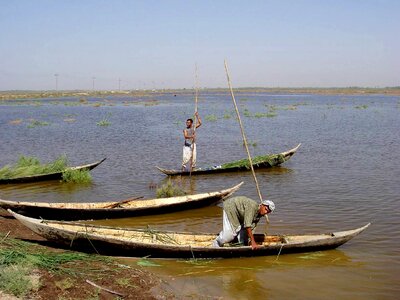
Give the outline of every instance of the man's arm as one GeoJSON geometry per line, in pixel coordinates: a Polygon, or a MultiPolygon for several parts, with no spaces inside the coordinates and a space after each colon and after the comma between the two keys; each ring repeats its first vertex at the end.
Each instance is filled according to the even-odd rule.
{"type": "Polygon", "coordinates": [[[200,117],[199,116],[198,112],[196,112],[195,115],[197,119],[196,129],[202,125],[202,122],[200,117]]]}
{"type": "Polygon", "coordinates": [[[255,241],[254,236],[252,230],[252,228],[251,227],[247,227],[246,229],[248,237],[249,237],[251,241],[251,246],[253,251],[254,250],[258,248],[259,248],[259,246],[255,241]]]}

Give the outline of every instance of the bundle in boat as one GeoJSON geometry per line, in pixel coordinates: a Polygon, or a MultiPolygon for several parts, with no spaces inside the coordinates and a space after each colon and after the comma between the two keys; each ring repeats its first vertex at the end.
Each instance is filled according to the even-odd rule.
{"type": "Polygon", "coordinates": [[[142,257],[146,256],[164,258],[224,258],[258,256],[279,255],[294,253],[318,251],[336,248],[347,242],[365,230],[370,224],[355,229],[321,234],[273,235],[255,234],[255,239],[260,248],[254,250],[249,246],[234,246],[230,245],[216,248],[212,247],[212,241],[216,238],[216,233],[194,233],[159,231],[146,229],[140,230],[135,229],[100,226],[70,222],[51,221],[32,218],[21,215],[9,210],[16,219],[36,233],[50,241],[72,249],[108,255],[142,257]]]}

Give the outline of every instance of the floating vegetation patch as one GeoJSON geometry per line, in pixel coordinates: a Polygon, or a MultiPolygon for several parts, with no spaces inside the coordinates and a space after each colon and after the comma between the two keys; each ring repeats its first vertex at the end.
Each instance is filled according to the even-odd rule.
{"type": "Polygon", "coordinates": [[[225,113],[223,117],[225,119],[230,119],[232,117],[231,114],[227,113],[225,113]]]}
{"type": "Polygon", "coordinates": [[[54,161],[50,163],[46,164],[41,164],[39,160],[34,157],[20,156],[16,164],[12,166],[7,165],[0,169],[0,179],[10,179],[14,178],[30,176],[35,175],[52,173],[61,172],[67,167],[67,159],[65,155],[62,155],[54,161]]]}
{"type": "Polygon", "coordinates": [[[9,124],[14,125],[18,125],[22,123],[22,119],[17,119],[9,121],[9,124]]]}
{"type": "Polygon", "coordinates": [[[243,115],[246,117],[252,117],[252,115],[249,111],[248,109],[244,109],[243,115]]]}
{"type": "Polygon", "coordinates": [[[255,113],[254,116],[256,118],[262,118],[267,117],[269,118],[277,116],[278,115],[274,112],[262,113],[257,112],[259,113],[255,113]]]}
{"type": "Polygon", "coordinates": [[[368,105],[359,105],[354,107],[357,109],[367,109],[368,107],[368,105]]]}
{"type": "Polygon", "coordinates": [[[31,122],[28,126],[28,128],[34,128],[40,126],[47,126],[51,123],[48,122],[36,120],[31,120],[31,122]]]}
{"type": "Polygon", "coordinates": [[[76,119],[72,118],[66,118],[62,120],[65,122],[71,123],[76,121],[76,119]]]}
{"type": "MultiPolygon", "coordinates": [[[[270,166],[274,166],[283,163],[285,160],[283,155],[281,154],[270,154],[272,155],[257,156],[253,158],[252,157],[253,165],[254,166],[258,166],[261,164],[267,164],[270,166]]],[[[223,164],[221,166],[222,169],[229,168],[245,168],[250,169],[250,164],[248,159],[241,159],[243,160],[239,160],[223,164]]]]}
{"type": "Polygon", "coordinates": [[[175,184],[170,180],[168,180],[168,182],[164,184],[159,188],[156,191],[156,197],[159,198],[165,198],[177,196],[181,196],[186,195],[186,193],[182,188],[175,184]]]}
{"type": "Polygon", "coordinates": [[[96,123],[97,126],[101,126],[105,127],[111,125],[111,123],[108,119],[109,116],[111,116],[111,113],[110,113],[100,121],[96,123]]]}
{"type": "Polygon", "coordinates": [[[62,174],[62,180],[63,182],[72,183],[88,183],[92,182],[92,178],[90,173],[88,169],[82,169],[78,170],[74,169],[66,169],[62,174]]]}
{"type": "Polygon", "coordinates": [[[217,121],[218,117],[213,114],[211,115],[207,115],[205,118],[205,120],[212,122],[217,121]]]}

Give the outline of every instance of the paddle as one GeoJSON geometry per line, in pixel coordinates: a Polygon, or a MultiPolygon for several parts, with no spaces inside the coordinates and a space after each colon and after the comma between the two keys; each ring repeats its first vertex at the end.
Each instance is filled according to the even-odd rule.
{"type": "MultiPolygon", "coordinates": [[[[253,163],[249,150],[247,141],[243,127],[241,120],[239,111],[237,106],[232,87],[231,83],[227,64],[226,60],[224,60],[225,69],[227,77],[228,84],[234,105],[238,120],[241,130],[243,141],[247,152],[250,165],[252,173],[256,186],[257,191],[261,203],[263,200],[257,178],[253,167],[253,163]]],[[[269,219],[267,215],[267,213],[265,216],[268,223],[269,223],[269,219]]]]}
{"type": "MultiPolygon", "coordinates": [[[[198,76],[197,63],[195,66],[195,111],[194,122],[193,135],[195,135],[196,128],[197,124],[197,120],[198,102],[198,76]]],[[[191,175],[193,167],[193,158],[194,160],[193,154],[195,150],[195,139],[194,137],[192,144],[193,148],[192,149],[191,159],[190,168],[190,172],[189,176],[191,177],[191,175]]]]}
{"type": "Polygon", "coordinates": [[[138,196],[140,197],[127,198],[129,199],[122,200],[115,203],[110,204],[103,207],[104,208],[113,208],[123,205],[121,204],[125,204],[129,202],[143,198],[143,196],[138,196]]]}

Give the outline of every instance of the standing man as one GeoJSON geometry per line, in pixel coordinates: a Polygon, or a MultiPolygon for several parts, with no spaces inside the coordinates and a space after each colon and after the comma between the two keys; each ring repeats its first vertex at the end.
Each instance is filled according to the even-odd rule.
{"type": "Polygon", "coordinates": [[[200,127],[202,123],[200,118],[197,111],[196,113],[195,111],[195,115],[198,122],[195,126],[194,128],[193,123],[193,119],[187,119],[186,124],[186,128],[183,130],[184,140],[185,138],[183,150],[182,171],[189,171],[194,168],[195,168],[196,164],[196,156],[195,133],[195,127],[196,129],[200,127]]]}
{"type": "Polygon", "coordinates": [[[214,247],[221,247],[226,243],[233,241],[237,237],[239,243],[251,246],[253,250],[259,247],[256,242],[253,235],[253,231],[257,225],[261,217],[274,211],[275,205],[271,200],[263,200],[261,204],[259,204],[255,201],[245,196],[239,196],[237,197],[230,198],[224,201],[223,220],[223,229],[214,241],[212,245],[214,247]]]}

